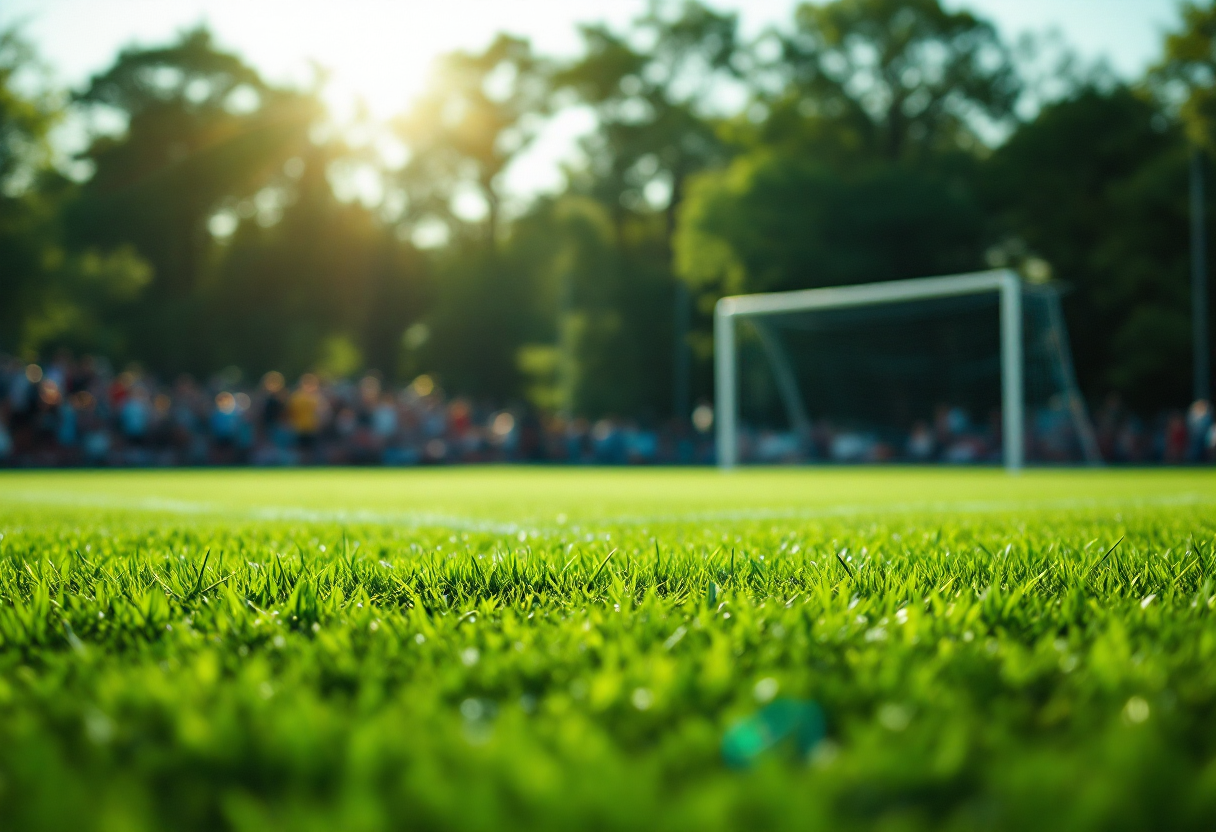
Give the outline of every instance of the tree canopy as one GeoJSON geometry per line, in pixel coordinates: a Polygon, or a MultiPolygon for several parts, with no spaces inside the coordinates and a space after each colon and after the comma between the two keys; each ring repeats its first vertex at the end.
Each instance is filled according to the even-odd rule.
{"type": "Polygon", "coordinates": [[[1113,393],[1143,411],[1186,402],[1189,346],[1186,170],[1191,147],[1216,150],[1216,5],[1186,3],[1181,28],[1164,39],[1160,61],[1143,79],[1066,81],[1053,99],[1031,103],[1015,52],[988,20],[929,0],[835,0],[800,4],[787,22],[749,41],[733,15],[692,0],[656,2],[628,26],[584,26],[581,53],[566,60],[539,54],[525,37],[501,33],[483,48],[441,56],[423,93],[385,130],[406,148],[401,163],[347,140],[322,103],[323,76],[308,88],[278,87],[201,27],[159,46],[131,47],[70,95],[40,80],[36,57],[15,31],[0,35],[0,349],[28,355],[67,346],[168,372],[377,370],[394,379],[430,372],[456,393],[523,401],[576,415],[664,419],[711,392],[711,305],[724,294],[899,279],[1000,265],[1033,266],[1067,288],[1066,309],[1082,387],[1095,403],[1113,393]],[[580,106],[596,117],[560,192],[510,201],[507,175],[553,115],[580,106]],[[55,153],[50,129],[70,112],[91,126],[89,145],[70,167],[55,153]],[[377,178],[379,198],[352,198],[342,181],[356,167],[377,178]]]}

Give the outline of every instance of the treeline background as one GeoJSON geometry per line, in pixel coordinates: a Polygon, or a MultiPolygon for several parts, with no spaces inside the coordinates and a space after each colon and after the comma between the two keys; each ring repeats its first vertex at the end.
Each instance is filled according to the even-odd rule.
{"type": "Polygon", "coordinates": [[[685,419],[696,401],[712,396],[711,306],[724,294],[898,279],[1009,265],[1033,279],[1061,281],[1080,383],[1093,404],[1115,393],[1131,408],[1147,412],[1187,403],[1191,382],[1187,171],[1193,148],[1210,151],[1216,122],[1216,11],[1208,4],[1184,6],[1182,28],[1164,40],[1159,64],[1133,82],[1029,43],[1010,44],[981,17],[943,10],[937,0],[838,0],[797,6],[790,21],[752,42],[740,39],[735,17],[693,2],[656,4],[625,31],[586,25],[581,56],[565,61],[535,53],[525,38],[502,34],[482,52],[456,52],[438,60],[426,91],[393,122],[336,129],[322,102],[323,78],[311,89],[278,88],[199,28],[159,47],[127,49],[82,88],[65,92],[38,83],[38,58],[16,30],[0,35],[0,351],[32,358],[62,349],[97,354],[163,374],[318,370],[335,376],[375,369],[391,382],[431,373],[451,392],[583,414],[685,419]],[[502,174],[554,113],[573,105],[592,108],[598,121],[562,190],[512,208],[502,193],[502,174]],[[50,133],[67,116],[90,126],[88,147],[76,160],[57,159],[50,133]],[[361,136],[387,132],[408,150],[394,165],[361,136]],[[354,198],[352,184],[371,178],[375,198],[354,198]]]}

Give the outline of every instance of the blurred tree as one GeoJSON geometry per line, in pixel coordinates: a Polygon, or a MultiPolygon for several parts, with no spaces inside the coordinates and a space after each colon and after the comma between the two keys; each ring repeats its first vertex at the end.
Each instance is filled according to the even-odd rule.
{"type": "Polygon", "coordinates": [[[401,171],[382,171],[393,196],[374,208],[340,197],[343,167],[366,163],[357,151],[315,129],[325,118],[317,93],[276,89],[201,28],[162,48],[126,50],[76,98],[97,129],[83,158],[94,172],[81,186],[55,172],[47,136],[63,106],[16,79],[34,64],[17,37],[0,35],[0,349],[31,351],[64,344],[143,360],[155,369],[208,371],[233,363],[248,370],[374,367],[393,377],[432,371],[453,391],[502,400],[527,394],[537,403],[585,415],[688,415],[688,345],[697,348],[701,387],[708,391],[709,310],[719,295],[918,276],[1043,257],[1075,290],[1066,300],[1082,384],[1092,397],[1113,389],[1144,410],[1184,396],[1186,359],[1185,136],[1210,149],[1216,135],[1216,10],[1191,2],[1148,86],[1157,99],[1118,85],[1088,84],[1019,126],[1012,120],[1021,85],[1007,50],[989,23],[931,0],[842,0],[798,6],[792,26],[742,48],[734,16],[692,1],[655,2],[626,30],[586,26],[583,55],[558,69],[522,39],[501,35],[482,52],[456,52],[438,61],[430,87],[394,128],[410,148],[401,171]],[[503,176],[555,108],[574,104],[592,109],[599,120],[564,194],[539,199],[515,218],[504,210],[503,176]],[[689,316],[688,287],[701,293],[700,317],[689,316]],[[986,145],[1008,127],[1013,135],[994,152],[986,145]]]}
{"type": "Polygon", "coordinates": [[[1151,412],[1168,403],[1185,403],[1189,384],[1189,312],[1187,220],[1187,149],[1181,126],[1169,119],[1152,101],[1121,84],[1108,89],[1088,87],[1048,107],[1014,133],[985,166],[986,193],[1007,238],[995,253],[1002,257],[1036,255],[1049,261],[1056,276],[1075,289],[1064,299],[1080,382],[1092,400],[1115,390],[1132,406],[1151,412]]]}
{"type": "Polygon", "coordinates": [[[53,94],[27,91],[37,87],[37,63],[31,48],[12,30],[0,32],[0,350],[32,355],[55,346],[113,350],[121,346],[121,334],[105,324],[106,315],[136,296],[148,279],[148,267],[128,248],[106,253],[74,250],[65,246],[61,218],[63,204],[73,191],[72,185],[54,170],[48,136],[63,110],[53,94]]]}
{"type": "Polygon", "coordinates": [[[583,27],[586,55],[554,76],[556,89],[573,89],[582,101],[594,107],[600,128],[586,142],[590,179],[583,189],[609,207],[619,232],[626,211],[662,210],[669,234],[673,232],[686,178],[696,171],[725,159],[726,149],[715,133],[714,100],[724,80],[740,76],[735,15],[717,13],[696,2],[685,2],[673,16],[662,5],[652,3],[649,13],[637,20],[631,33],[615,33],[602,24],[583,27]]]}
{"type": "Polygon", "coordinates": [[[933,275],[967,270],[981,264],[985,221],[972,192],[956,188],[946,178],[905,165],[875,164],[848,175],[809,159],[758,151],[739,157],[727,170],[701,176],[692,186],[677,241],[678,263],[682,276],[708,293],[707,303],[725,294],[796,289],[933,275]]]}
{"type": "Polygon", "coordinates": [[[484,239],[493,250],[501,232],[502,198],[500,176],[513,159],[530,144],[548,108],[548,63],[534,55],[528,41],[500,33],[483,53],[454,52],[439,59],[428,88],[408,113],[397,121],[397,129],[412,153],[400,177],[407,199],[406,222],[411,224],[426,220],[440,220],[457,229],[476,214],[460,203],[472,193],[484,203],[484,239]]]}
{"type": "Polygon", "coordinates": [[[212,368],[234,364],[255,372],[276,369],[292,374],[321,367],[327,351],[340,342],[358,365],[378,369],[392,380],[399,374],[403,332],[421,313],[424,300],[426,264],[411,244],[402,242],[369,209],[358,203],[343,203],[336,198],[327,178],[334,149],[314,147],[290,169],[299,175],[290,186],[291,197],[274,222],[260,221],[256,215],[240,222],[234,233],[215,249],[213,275],[206,281],[204,295],[207,318],[213,322],[212,346],[207,361],[212,368]]]}
{"type": "Polygon", "coordinates": [[[39,304],[45,278],[44,263],[52,229],[54,205],[36,187],[49,165],[50,152],[47,136],[60,111],[50,97],[24,94],[18,87],[21,73],[30,71],[34,56],[29,46],[12,31],[0,32],[0,299],[0,347],[11,350],[21,347],[26,319],[39,304]]]}
{"type": "Polygon", "coordinates": [[[531,381],[534,400],[565,412],[596,418],[608,415],[656,416],[667,411],[670,396],[669,371],[665,365],[670,323],[667,300],[670,296],[662,222],[652,215],[629,218],[623,230],[636,257],[634,269],[624,267],[610,210],[601,203],[585,196],[569,195],[542,202],[517,222],[512,249],[544,283],[537,287],[538,320],[557,323],[538,330],[544,341],[526,346],[521,355],[521,369],[531,381]]]}
{"type": "Polygon", "coordinates": [[[755,104],[723,130],[746,151],[726,169],[706,172],[691,186],[676,243],[679,274],[706,292],[705,308],[724,293],[791,289],[922,276],[965,270],[982,264],[986,229],[976,196],[980,160],[986,149],[976,132],[978,119],[1010,120],[1020,85],[1006,50],[991,25],[967,13],[946,13],[936,0],[839,0],[823,5],[804,4],[796,10],[794,31],[779,35],[780,57],[766,64],[755,104]]]}
{"type": "Polygon", "coordinates": [[[435,375],[450,392],[501,401],[522,397],[524,384],[518,361],[519,350],[545,325],[534,316],[537,279],[542,277],[527,259],[519,258],[508,238],[496,252],[482,246],[457,247],[438,253],[433,259],[433,278],[430,306],[422,322],[423,329],[406,334],[416,337],[410,366],[435,375]]]}
{"type": "Polygon", "coordinates": [[[838,0],[823,4],[803,3],[795,12],[793,31],[780,36],[781,59],[768,68],[777,81],[762,101],[771,113],[762,132],[768,145],[788,138],[803,146],[830,126],[831,155],[858,154],[864,159],[917,160],[960,149],[982,152],[983,144],[975,130],[982,121],[1009,122],[1021,91],[1021,83],[1008,51],[992,25],[968,12],[947,12],[937,0],[838,0]]]}
{"type": "MultiPolygon", "coordinates": [[[[155,367],[207,369],[206,338],[182,338],[199,312],[199,294],[211,240],[207,232],[208,220],[227,202],[256,194],[282,177],[283,164],[309,147],[309,128],[323,112],[315,97],[272,88],[236,55],[218,50],[206,29],[195,29],[167,47],[124,50],[111,68],[93,77],[78,100],[97,118],[116,115],[125,126],[121,133],[98,133],[83,157],[95,167],[69,217],[74,239],[90,244],[135,246],[154,268],[154,279],[136,313],[124,321],[133,338],[132,346],[155,367]]],[[[271,189],[264,198],[273,202],[277,193],[271,189]]]]}
{"type": "Polygon", "coordinates": [[[1179,112],[1192,142],[1210,152],[1216,149],[1216,5],[1191,2],[1183,2],[1180,7],[1182,22],[1180,30],[1167,34],[1163,58],[1150,72],[1149,81],[1165,106],[1179,112]]]}
{"type": "Polygon", "coordinates": [[[743,75],[736,14],[717,12],[700,3],[689,0],[678,5],[654,2],[628,33],[616,33],[601,24],[583,27],[585,55],[555,76],[555,90],[573,90],[581,101],[595,108],[600,129],[584,143],[589,166],[575,190],[592,196],[606,205],[613,221],[621,268],[666,282],[674,306],[671,319],[648,333],[662,335],[675,346],[670,371],[672,398],[667,408],[679,419],[689,418],[691,389],[688,339],[691,314],[686,287],[673,277],[671,243],[689,175],[727,158],[727,149],[716,133],[716,119],[726,87],[743,75]],[[630,218],[657,211],[663,217],[662,247],[630,250],[625,227],[638,224],[630,218]],[[643,262],[641,258],[658,256],[659,262],[643,262]]]}
{"type": "Polygon", "coordinates": [[[527,40],[501,34],[481,53],[455,52],[438,59],[427,90],[394,126],[410,150],[409,160],[393,179],[404,195],[404,210],[396,220],[400,234],[417,239],[441,227],[444,243],[430,257],[435,279],[430,283],[429,308],[423,320],[406,335],[405,367],[435,374],[451,392],[503,399],[523,392],[517,354],[523,344],[535,337],[534,293],[539,275],[526,268],[515,251],[503,218],[502,173],[531,142],[549,109],[549,63],[534,55],[527,40]]]}
{"type": "Polygon", "coordinates": [[[51,154],[48,139],[49,130],[61,117],[61,107],[50,94],[20,90],[21,82],[31,80],[21,76],[36,74],[38,70],[33,49],[13,30],[0,31],[0,181],[1,193],[7,196],[30,192],[39,173],[49,167],[51,154]]]}
{"type": "Polygon", "coordinates": [[[1216,149],[1216,5],[1188,2],[1181,4],[1182,28],[1166,37],[1164,58],[1149,75],[1149,88],[1154,88],[1168,112],[1180,114],[1192,146],[1190,189],[1193,202],[1189,218],[1192,224],[1191,255],[1191,298],[1192,396],[1196,398],[1210,397],[1213,356],[1211,337],[1213,316],[1211,303],[1210,276],[1211,271],[1206,253],[1210,246],[1210,214],[1199,210],[1205,192],[1210,195],[1213,188],[1204,186],[1205,172],[1216,149]]]}

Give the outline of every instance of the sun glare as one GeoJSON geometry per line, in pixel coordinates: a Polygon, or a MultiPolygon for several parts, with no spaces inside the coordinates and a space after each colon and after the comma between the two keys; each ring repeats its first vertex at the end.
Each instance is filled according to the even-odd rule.
{"type": "Polygon", "coordinates": [[[207,18],[222,35],[224,41],[245,54],[256,54],[260,65],[297,83],[309,81],[316,68],[327,74],[326,97],[338,118],[354,116],[362,104],[373,117],[387,118],[402,111],[424,86],[436,56],[454,49],[481,49],[500,31],[520,32],[548,50],[566,51],[577,46],[577,33],[569,18],[569,8],[554,0],[529,0],[525,2],[474,0],[446,0],[440,3],[411,0],[349,0],[345,2],[269,2],[253,4],[219,0],[208,6],[207,18]]]}
{"type": "MultiPolygon", "coordinates": [[[[553,54],[574,53],[580,40],[566,0],[453,0],[437,3],[414,0],[348,0],[344,3],[271,0],[255,4],[222,0],[211,0],[205,19],[219,34],[223,44],[241,54],[256,56],[256,64],[273,80],[307,86],[323,78],[323,97],[334,121],[354,145],[373,146],[384,162],[395,167],[404,161],[404,150],[382,125],[407,109],[427,85],[436,57],[457,49],[475,51],[484,48],[500,30],[527,35],[537,49],[553,54]]],[[[557,159],[566,155],[592,123],[588,113],[576,110],[560,114],[510,170],[504,183],[508,192],[529,193],[557,187],[562,181],[557,159]]],[[[626,2],[615,8],[589,2],[584,10],[596,18],[627,20],[642,5],[626,2]]],[[[351,174],[343,182],[344,197],[375,201],[374,195],[351,174]]],[[[462,205],[465,212],[477,214],[476,206],[462,205]]]]}
{"type": "MultiPolygon", "coordinates": [[[[288,19],[261,11],[267,25],[276,27],[281,35],[273,49],[277,54],[266,57],[293,74],[320,71],[326,77],[326,99],[339,118],[351,118],[364,106],[373,117],[386,118],[404,109],[425,85],[433,60],[453,41],[463,40],[457,28],[461,24],[441,7],[425,11],[416,3],[356,2],[345,4],[302,3],[288,19]]],[[[243,36],[261,37],[251,20],[243,36]]]]}

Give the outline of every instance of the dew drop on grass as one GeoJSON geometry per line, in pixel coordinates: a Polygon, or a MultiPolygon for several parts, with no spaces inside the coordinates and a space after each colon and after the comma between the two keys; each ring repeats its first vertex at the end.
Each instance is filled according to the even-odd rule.
{"type": "Polygon", "coordinates": [[[873,642],[882,641],[887,638],[887,631],[884,627],[878,626],[867,631],[864,637],[866,642],[873,642]]]}
{"type": "Polygon", "coordinates": [[[480,654],[477,648],[470,647],[463,650],[460,655],[461,661],[466,667],[471,667],[479,661],[480,654]]]}
{"type": "Polygon", "coordinates": [[[835,761],[839,754],[839,746],[834,742],[830,740],[824,740],[816,744],[810,756],[810,760],[811,764],[818,768],[827,768],[835,761]]]}
{"type": "Polygon", "coordinates": [[[1123,716],[1125,721],[1129,724],[1139,724],[1144,722],[1150,717],[1150,707],[1148,702],[1142,696],[1133,696],[1127,702],[1123,710],[1123,716]]]}
{"type": "Polygon", "coordinates": [[[114,728],[112,721],[104,714],[98,711],[92,711],[85,717],[85,728],[88,738],[94,743],[100,745],[108,743],[113,738],[114,728]]]}
{"type": "Polygon", "coordinates": [[[893,732],[901,732],[907,728],[911,719],[911,715],[908,709],[901,705],[889,703],[881,706],[878,712],[878,720],[882,726],[893,732]]]}
{"type": "Polygon", "coordinates": [[[481,719],[484,714],[484,708],[481,702],[474,698],[468,698],[463,701],[460,706],[460,711],[465,720],[472,721],[476,721],[481,719]]]}
{"type": "Polygon", "coordinates": [[[634,690],[631,695],[631,701],[634,707],[641,711],[647,710],[653,705],[654,699],[653,695],[647,688],[639,687],[634,690]]]}
{"type": "Polygon", "coordinates": [[[757,702],[762,703],[766,703],[770,701],[775,697],[779,690],[779,684],[777,680],[771,677],[766,677],[756,682],[753,689],[753,693],[757,702]]]}

